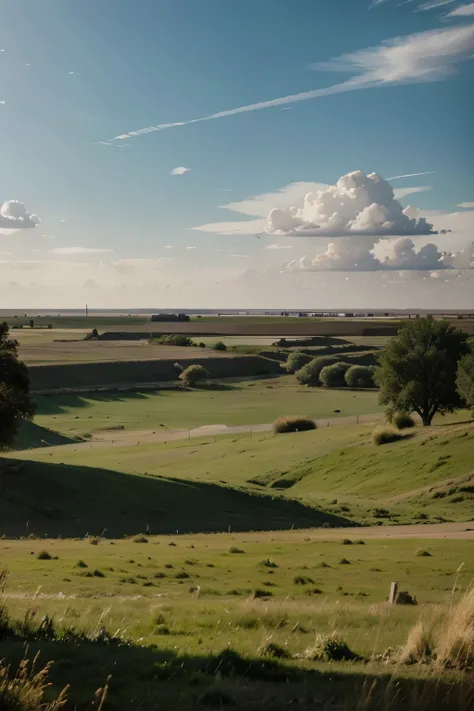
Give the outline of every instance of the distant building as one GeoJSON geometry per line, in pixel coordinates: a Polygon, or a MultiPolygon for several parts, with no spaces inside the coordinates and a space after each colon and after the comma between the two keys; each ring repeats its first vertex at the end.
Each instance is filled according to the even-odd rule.
{"type": "Polygon", "coordinates": [[[151,315],[151,322],[189,322],[190,319],[189,315],[182,313],[160,313],[151,315]]]}

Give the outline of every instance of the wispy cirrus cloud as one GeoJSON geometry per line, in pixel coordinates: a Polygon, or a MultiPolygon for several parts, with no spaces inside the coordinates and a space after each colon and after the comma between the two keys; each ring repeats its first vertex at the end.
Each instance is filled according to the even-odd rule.
{"type": "Polygon", "coordinates": [[[462,5],[449,12],[445,17],[449,18],[450,17],[465,17],[474,16],[474,2],[466,5],[462,5]]]}
{"type": "Polygon", "coordinates": [[[390,181],[398,179],[402,179],[406,178],[424,176],[433,174],[437,171],[426,171],[428,172],[423,172],[408,174],[393,176],[385,179],[388,181],[390,181]]]}
{"type": "Polygon", "coordinates": [[[353,91],[403,83],[430,82],[441,80],[454,73],[457,64],[472,58],[474,50],[474,25],[427,31],[387,40],[376,46],[350,53],[321,64],[315,65],[315,69],[338,71],[354,75],[346,81],[325,87],[262,101],[217,112],[198,118],[161,124],[123,133],[110,140],[114,142],[128,139],[173,128],[224,118],[237,115],[353,91]]]}
{"type": "Polygon", "coordinates": [[[457,0],[429,0],[423,3],[417,7],[415,11],[427,11],[440,8],[454,3],[457,0]]]}

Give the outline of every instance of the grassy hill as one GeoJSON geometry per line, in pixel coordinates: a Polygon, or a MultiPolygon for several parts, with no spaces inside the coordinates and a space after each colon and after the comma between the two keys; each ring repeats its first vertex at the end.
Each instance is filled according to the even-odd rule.
{"type": "Polygon", "coordinates": [[[474,422],[457,422],[438,424],[430,428],[417,428],[400,442],[376,447],[371,442],[372,425],[333,427],[312,432],[275,436],[267,434],[184,441],[133,447],[56,447],[19,453],[4,458],[0,484],[6,493],[0,504],[0,520],[5,530],[25,533],[25,522],[30,519],[30,530],[68,535],[83,535],[88,530],[98,534],[106,527],[111,535],[144,531],[148,523],[154,532],[227,530],[229,524],[235,530],[266,529],[343,524],[348,520],[354,523],[395,523],[445,519],[463,521],[474,519],[474,422]]]}
{"type": "Polygon", "coordinates": [[[298,502],[237,489],[215,483],[194,482],[168,477],[157,478],[97,468],[90,459],[88,467],[9,459],[0,460],[0,535],[14,536],[37,535],[72,536],[99,535],[106,530],[106,536],[116,537],[135,534],[149,530],[155,533],[177,533],[227,531],[268,530],[331,525],[347,525],[347,521],[341,516],[326,513],[298,502]]]}

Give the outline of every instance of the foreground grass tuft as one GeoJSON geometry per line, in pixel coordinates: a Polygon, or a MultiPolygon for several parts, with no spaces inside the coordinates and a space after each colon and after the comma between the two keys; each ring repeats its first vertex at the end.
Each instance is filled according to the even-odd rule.
{"type": "Polygon", "coordinates": [[[58,711],[66,705],[67,686],[55,700],[46,702],[45,695],[50,686],[47,680],[51,667],[49,664],[37,673],[34,669],[34,663],[30,666],[28,660],[23,660],[14,675],[10,667],[0,661],[0,710],[5,711],[58,711]]]}

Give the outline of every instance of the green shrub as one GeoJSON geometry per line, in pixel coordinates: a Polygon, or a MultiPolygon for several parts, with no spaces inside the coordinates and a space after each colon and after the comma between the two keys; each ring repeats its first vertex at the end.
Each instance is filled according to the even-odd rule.
{"type": "Polygon", "coordinates": [[[413,418],[407,413],[398,412],[393,415],[392,422],[395,427],[399,430],[411,428],[415,427],[415,422],[413,418]]]}
{"type": "Polygon", "coordinates": [[[165,345],[187,347],[194,345],[192,339],[183,334],[175,333],[173,334],[164,334],[156,339],[152,339],[153,344],[165,345]]]}
{"type": "Polygon", "coordinates": [[[296,351],[291,353],[288,357],[287,362],[282,366],[290,373],[294,373],[301,370],[304,366],[310,362],[310,357],[299,351],[296,351]]]}
{"type": "Polygon", "coordinates": [[[373,377],[374,371],[371,366],[353,365],[346,370],[344,377],[346,385],[351,388],[370,388],[374,387],[374,382],[373,377]]]}
{"type": "Polygon", "coordinates": [[[318,429],[317,428],[316,424],[312,419],[305,417],[283,417],[276,420],[273,425],[273,430],[275,434],[280,433],[291,433],[318,429]]]}
{"type": "Polygon", "coordinates": [[[38,560],[52,560],[52,556],[46,551],[44,550],[38,553],[36,557],[37,557],[38,560]]]}
{"type": "Polygon", "coordinates": [[[214,344],[213,349],[217,351],[227,351],[227,347],[224,342],[220,341],[214,344]]]}
{"type": "Polygon", "coordinates": [[[321,371],[319,377],[322,384],[327,387],[346,387],[345,374],[351,368],[350,364],[342,362],[340,362],[324,367],[321,371]]]}
{"type": "Polygon", "coordinates": [[[373,444],[377,446],[381,445],[395,442],[400,440],[405,437],[398,431],[392,427],[386,426],[384,427],[379,427],[374,430],[372,437],[373,444]]]}
{"type": "Polygon", "coordinates": [[[306,650],[304,657],[317,661],[349,661],[356,660],[360,657],[350,649],[347,643],[336,634],[329,635],[318,635],[315,642],[314,646],[306,650]]]}
{"type": "Polygon", "coordinates": [[[192,386],[208,378],[209,378],[209,373],[202,365],[194,364],[185,369],[179,376],[179,379],[186,385],[192,386]]]}
{"type": "Polygon", "coordinates": [[[325,367],[338,363],[337,358],[329,356],[320,356],[315,358],[305,365],[296,373],[296,377],[299,383],[307,385],[314,385],[312,386],[320,385],[320,373],[325,367]]]}

